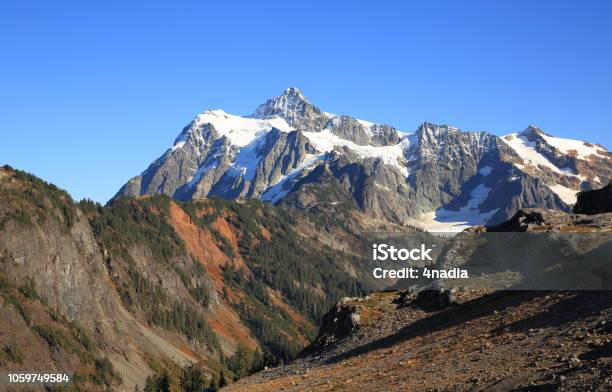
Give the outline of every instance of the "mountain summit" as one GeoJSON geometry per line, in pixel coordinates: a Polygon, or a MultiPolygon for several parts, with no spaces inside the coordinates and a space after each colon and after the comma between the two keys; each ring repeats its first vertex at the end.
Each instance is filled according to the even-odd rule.
{"type": "Polygon", "coordinates": [[[294,87],[289,87],[279,96],[271,98],[257,108],[251,117],[255,118],[264,119],[273,116],[277,116],[286,120],[289,125],[297,129],[321,129],[330,118],[330,117],[315,106],[310,103],[298,88],[294,87]]]}
{"type": "Polygon", "coordinates": [[[522,207],[540,207],[569,211],[578,191],[605,185],[612,176],[612,155],[602,146],[581,141],[552,137],[533,125],[521,132],[499,137],[486,132],[465,132],[453,127],[425,122],[414,132],[400,131],[390,125],[374,123],[349,116],[325,112],[310,102],[298,88],[291,87],[259,106],[251,116],[242,117],[219,110],[206,111],[196,116],[182,131],[169,149],[140,175],[133,178],[121,188],[115,197],[160,194],[165,194],[180,200],[214,197],[231,199],[256,198],[276,204],[334,214],[340,210],[361,212],[376,220],[419,226],[432,231],[457,231],[472,225],[497,223],[506,220],[522,207]]]}
{"type": "Polygon", "coordinates": [[[295,87],[289,87],[279,96],[270,98],[263,104],[258,107],[253,114],[252,117],[259,118],[263,118],[275,115],[283,116],[284,117],[300,111],[305,106],[310,104],[300,90],[295,87]]]}

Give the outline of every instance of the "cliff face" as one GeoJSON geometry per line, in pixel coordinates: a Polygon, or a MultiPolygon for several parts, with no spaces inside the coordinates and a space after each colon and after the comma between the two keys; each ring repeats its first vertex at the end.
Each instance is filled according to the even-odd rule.
{"type": "Polygon", "coordinates": [[[2,368],[13,369],[24,366],[40,369],[74,369],[86,380],[85,384],[93,388],[114,385],[116,381],[115,377],[96,378],[96,364],[106,358],[116,363],[125,363],[134,356],[134,350],[123,350],[130,345],[122,345],[121,337],[139,326],[135,319],[122,310],[121,301],[110,285],[110,278],[104,266],[102,255],[85,216],[74,207],[69,197],[64,193],[22,173],[0,168],[0,242],[2,293],[1,299],[2,315],[0,340],[6,352],[11,351],[12,355],[1,358],[2,368]],[[106,352],[115,354],[106,356],[106,352]]]}
{"type": "Polygon", "coordinates": [[[231,380],[236,372],[242,375],[261,366],[289,360],[314,337],[314,325],[335,299],[347,294],[356,295],[375,286],[355,257],[361,239],[350,229],[294,211],[285,211],[254,200],[242,204],[220,200],[178,203],[165,196],[119,199],[105,207],[88,201],[76,203],[64,192],[28,174],[4,167],[0,171],[0,304],[3,311],[0,317],[0,366],[7,369],[75,369],[80,376],[78,388],[85,390],[133,390],[134,385],[143,386],[146,376],[168,372],[175,382],[184,366],[195,362],[204,369],[207,378],[231,380]],[[250,358],[247,364],[236,359],[235,355],[250,358]]]}

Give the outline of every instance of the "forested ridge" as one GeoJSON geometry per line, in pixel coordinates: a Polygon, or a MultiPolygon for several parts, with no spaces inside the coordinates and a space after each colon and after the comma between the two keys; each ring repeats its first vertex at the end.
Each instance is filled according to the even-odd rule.
{"type": "MultiPolygon", "coordinates": [[[[326,220],[319,215],[271,206],[258,200],[234,201],[213,198],[179,203],[166,196],[120,198],[105,206],[90,200],[74,202],[66,192],[29,174],[5,167],[0,182],[0,232],[6,227],[22,230],[39,227],[53,220],[64,236],[70,236],[87,224],[99,249],[99,256],[122,306],[143,324],[175,346],[185,347],[196,362],[187,367],[153,354],[145,354],[145,361],[153,373],[144,385],[149,390],[164,390],[165,385],[222,385],[268,366],[290,361],[314,338],[320,318],[339,297],[363,295],[371,288],[364,286],[358,259],[353,253],[332,248],[317,236],[304,234],[304,228],[309,227],[311,232],[345,235],[352,240],[356,249],[364,244],[354,241],[354,234],[338,229],[332,218],[326,220]],[[198,235],[197,239],[188,238],[176,228],[180,223],[198,235]],[[172,211],[178,207],[187,218],[187,222],[178,222],[172,211]],[[237,320],[218,318],[231,316],[236,313],[237,320]],[[194,245],[205,253],[194,252],[194,245]]],[[[76,342],[62,336],[61,328],[31,325],[32,331],[57,350],[79,353],[98,352],[92,347],[101,347],[98,354],[92,355],[90,376],[81,380],[81,387],[101,382],[109,388],[122,382],[121,373],[104,355],[108,345],[100,336],[83,329],[76,342]]],[[[8,300],[24,320],[28,318],[26,307],[20,305],[19,297],[44,303],[44,295],[39,298],[34,281],[42,279],[33,275],[8,300]]],[[[3,344],[3,357],[18,362],[22,355],[9,340],[3,344]]],[[[3,263],[10,263],[15,253],[0,248],[3,263]]]]}

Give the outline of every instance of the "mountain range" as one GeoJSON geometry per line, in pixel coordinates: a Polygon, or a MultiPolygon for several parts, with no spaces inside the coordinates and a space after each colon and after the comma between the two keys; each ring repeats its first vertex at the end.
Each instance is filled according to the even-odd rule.
{"type": "MultiPolygon", "coordinates": [[[[337,369],[360,373],[365,385],[374,385],[386,378],[377,366],[382,355],[388,364],[411,359],[367,349],[381,345],[413,355],[408,347],[395,344],[414,331],[424,335],[441,331],[442,337],[463,344],[473,329],[462,322],[475,320],[484,340],[503,327],[499,349],[489,350],[499,359],[484,380],[469,381],[481,371],[475,368],[462,375],[453,374],[459,365],[447,367],[447,383],[495,383],[520,360],[506,361],[508,351],[517,356],[536,352],[540,340],[516,347],[511,325],[531,326],[528,315],[541,319],[564,317],[580,321],[609,351],[609,331],[602,327],[608,314],[588,315],[609,309],[609,296],[561,294],[556,301],[541,302],[539,295],[465,292],[457,293],[458,303],[432,310],[410,291],[387,291],[405,288],[396,281],[374,279],[369,254],[380,233],[407,235],[417,244],[439,244],[443,239],[414,227],[435,231],[455,231],[482,223],[506,223],[469,229],[452,240],[484,231],[610,232],[612,184],[602,188],[612,177],[611,154],[603,146],[550,136],[534,126],[502,137],[484,132],[463,132],[455,128],[424,123],[414,132],[321,111],[293,87],[243,117],[215,110],[202,113],[184,128],[171,147],[139,176],[132,178],[106,206],[87,200],[75,202],[68,193],[30,174],[3,165],[0,172],[0,369],[9,371],[70,369],[75,379],[69,390],[88,391],[177,390],[200,390],[204,385],[221,386],[245,378],[234,390],[277,390],[306,380],[309,389],[318,389],[320,382],[343,383],[346,377],[325,373],[306,379],[334,354],[352,353],[358,362],[344,363],[337,369]],[[294,360],[302,352],[296,365],[265,370],[294,360]],[[198,385],[186,389],[183,384],[196,380],[198,385]],[[576,313],[574,301],[586,309],[576,313]],[[515,297],[517,306],[505,307],[515,297]],[[245,376],[262,370],[253,379],[245,376]]],[[[587,365],[598,369],[597,383],[610,372],[594,358],[587,365]]],[[[560,330],[569,336],[575,327],[569,324],[560,330]]],[[[447,292],[434,294],[434,302],[446,298],[447,292]]],[[[559,377],[566,369],[541,374],[559,377]]],[[[435,342],[423,350],[438,353],[435,342]]],[[[556,326],[542,329],[547,334],[555,334],[556,326]]],[[[588,356],[584,340],[579,352],[588,356]]],[[[571,355],[570,346],[558,352],[571,355]]]]}
{"type": "Polygon", "coordinates": [[[208,110],[196,116],[180,133],[171,147],[142,173],[128,181],[114,197],[164,194],[182,201],[210,197],[233,199],[257,198],[270,203],[332,214],[348,209],[358,211],[375,220],[420,227],[430,231],[459,231],[468,226],[499,223],[510,218],[521,208],[536,207],[569,211],[579,191],[603,186],[612,175],[612,154],[601,145],[551,136],[533,125],[520,132],[499,136],[486,132],[464,132],[452,126],[423,123],[414,131],[401,131],[392,126],[326,112],[308,101],[299,89],[292,87],[262,104],[249,116],[232,115],[221,110],[208,110]]]}

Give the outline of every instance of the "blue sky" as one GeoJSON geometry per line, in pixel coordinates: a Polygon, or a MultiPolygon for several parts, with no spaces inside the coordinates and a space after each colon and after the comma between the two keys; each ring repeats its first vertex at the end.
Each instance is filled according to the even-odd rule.
{"type": "Polygon", "coordinates": [[[612,23],[612,1],[567,2],[557,1],[452,1],[406,2],[402,1],[218,2],[98,2],[2,1],[0,7],[0,163],[27,170],[68,190],[77,199],[88,197],[105,203],[127,179],[141,171],[168,148],[183,126],[197,113],[209,108],[221,108],[233,114],[249,114],[262,101],[289,86],[298,86],[312,102],[329,111],[348,114],[411,131],[424,121],[454,125],[466,130],[487,130],[500,135],[522,129],[532,123],[557,136],[579,138],[612,147],[612,23]]]}

